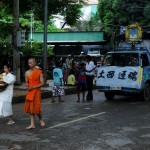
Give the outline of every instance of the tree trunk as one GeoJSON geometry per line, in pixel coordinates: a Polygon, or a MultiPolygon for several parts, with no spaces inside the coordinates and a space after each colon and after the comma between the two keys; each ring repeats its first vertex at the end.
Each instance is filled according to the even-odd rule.
{"type": "Polygon", "coordinates": [[[43,51],[43,66],[44,74],[45,84],[46,86],[47,74],[47,32],[48,18],[48,0],[44,0],[44,35],[43,39],[44,37],[43,51]]]}
{"type": "Polygon", "coordinates": [[[13,53],[13,71],[16,76],[16,83],[19,84],[20,84],[20,54],[19,50],[17,46],[17,32],[19,29],[19,0],[14,0],[13,13],[14,11],[13,16],[14,20],[13,33],[13,42],[14,46],[13,53]]]}

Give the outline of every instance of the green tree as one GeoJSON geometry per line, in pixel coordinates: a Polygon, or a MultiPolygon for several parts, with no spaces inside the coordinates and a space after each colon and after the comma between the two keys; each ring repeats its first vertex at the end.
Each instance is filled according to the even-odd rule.
{"type": "Polygon", "coordinates": [[[104,30],[108,35],[111,35],[116,29],[120,29],[118,27],[122,25],[126,25],[125,26],[130,24],[136,22],[140,23],[142,26],[146,26],[150,25],[150,11],[149,13],[150,5],[150,1],[148,0],[140,1],[142,0],[99,0],[98,10],[99,16],[103,24],[104,30]]]}
{"type": "Polygon", "coordinates": [[[12,16],[9,15],[8,11],[8,7],[6,5],[2,4],[0,4],[0,11],[1,9],[0,13],[1,11],[0,16],[0,37],[1,41],[3,39],[5,39],[6,35],[9,35],[7,34],[12,32],[12,16]]]}
{"type": "MultiPolygon", "coordinates": [[[[75,20],[79,18],[80,11],[82,0],[80,4],[76,4],[76,1],[68,0],[49,0],[48,4],[48,10],[49,16],[52,16],[54,14],[63,14],[65,16],[66,22],[67,24],[71,25],[75,24],[75,20]]],[[[26,12],[33,11],[35,15],[35,19],[44,21],[44,0],[20,0],[20,12],[21,14],[26,12]]],[[[0,0],[0,3],[2,3],[9,8],[8,10],[10,14],[12,14],[13,2],[13,0],[0,0]]]]}
{"type": "MultiPolygon", "coordinates": [[[[48,12],[49,16],[48,31],[51,32],[57,32],[62,31],[62,30],[55,28],[52,21],[50,20],[52,17],[52,15],[57,14],[63,15],[65,18],[66,23],[69,25],[74,25],[79,17],[80,17],[80,9],[82,6],[82,1],[80,4],[76,4],[76,1],[74,0],[49,0],[48,12]]],[[[44,19],[44,0],[20,0],[20,27],[25,30],[28,31],[30,30],[31,22],[30,24],[31,12],[34,13],[34,27],[35,31],[40,32],[42,32],[44,27],[43,21],[44,19]]],[[[12,18],[13,10],[13,0],[0,0],[0,35],[1,39],[6,38],[7,35],[12,33],[13,17],[12,18]]]]}
{"type": "MultiPolygon", "coordinates": [[[[31,42],[26,42],[25,46],[20,49],[20,53],[21,51],[23,55],[27,55],[30,54],[36,56],[42,56],[43,54],[43,43],[41,42],[33,42],[32,45],[32,49],[31,46],[31,42]]],[[[50,47],[50,45],[47,49],[48,55],[52,55],[53,53],[53,47],[50,47]]]]}
{"type": "MultiPolygon", "coordinates": [[[[28,13],[23,13],[25,14],[21,15],[20,20],[20,25],[21,29],[23,29],[27,31],[29,31],[31,27],[31,15],[35,15],[34,14],[28,13]]],[[[37,20],[35,17],[32,21],[33,27],[35,32],[43,32],[44,30],[44,25],[42,21],[41,20],[37,20]]],[[[53,18],[49,17],[48,26],[48,32],[63,32],[63,30],[56,28],[51,20],[53,18]]]]}

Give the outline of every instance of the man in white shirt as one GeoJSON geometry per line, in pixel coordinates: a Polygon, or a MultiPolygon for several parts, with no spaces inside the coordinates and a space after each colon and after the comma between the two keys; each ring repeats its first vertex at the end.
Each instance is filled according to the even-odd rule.
{"type": "Polygon", "coordinates": [[[86,66],[86,77],[87,89],[88,93],[86,98],[88,102],[89,101],[92,101],[93,99],[93,95],[92,91],[93,87],[93,81],[95,74],[94,73],[94,69],[97,67],[95,66],[93,61],[91,61],[91,56],[88,55],[85,57],[86,63],[87,61],[86,66]]]}

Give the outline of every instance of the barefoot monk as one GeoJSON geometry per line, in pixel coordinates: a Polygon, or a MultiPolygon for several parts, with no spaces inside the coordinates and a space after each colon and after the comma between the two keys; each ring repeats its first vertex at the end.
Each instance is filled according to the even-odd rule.
{"type": "Polygon", "coordinates": [[[44,84],[44,80],[43,75],[41,70],[36,67],[36,62],[35,58],[30,58],[28,61],[29,68],[30,68],[25,74],[25,79],[27,90],[27,92],[25,104],[24,111],[30,115],[30,120],[31,122],[29,127],[26,128],[29,129],[33,129],[35,128],[35,124],[34,117],[36,114],[38,117],[40,122],[40,126],[43,127],[45,126],[45,124],[42,118],[41,113],[41,88],[44,84]]]}

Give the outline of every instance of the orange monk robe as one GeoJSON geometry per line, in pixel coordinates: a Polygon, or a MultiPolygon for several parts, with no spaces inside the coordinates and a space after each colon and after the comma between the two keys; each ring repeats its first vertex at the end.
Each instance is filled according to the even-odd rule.
{"type": "MultiPolygon", "coordinates": [[[[27,91],[26,99],[25,102],[24,111],[27,113],[36,114],[40,114],[42,110],[41,107],[41,88],[36,88],[38,89],[34,89],[30,91],[27,91]]],[[[40,84],[40,76],[42,72],[42,71],[38,69],[36,69],[27,77],[28,79],[28,85],[29,87],[36,86],[40,84]]]]}

